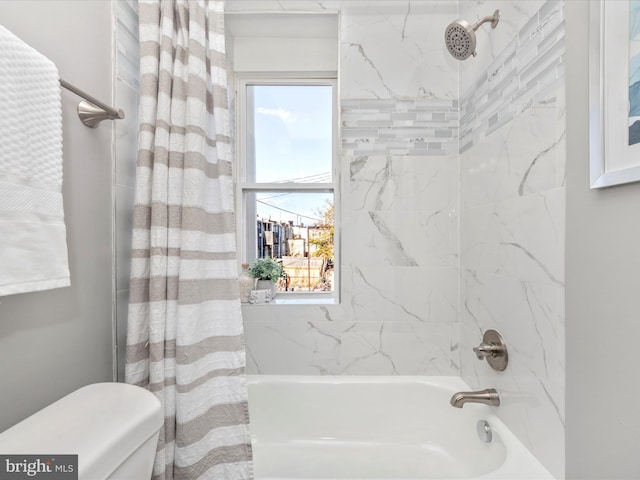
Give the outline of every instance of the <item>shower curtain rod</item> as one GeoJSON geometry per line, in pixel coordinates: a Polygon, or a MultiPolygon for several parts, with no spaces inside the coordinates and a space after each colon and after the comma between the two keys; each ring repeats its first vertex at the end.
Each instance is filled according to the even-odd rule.
{"type": "Polygon", "coordinates": [[[77,87],[62,79],[59,79],[60,85],[64,88],[81,97],[86,100],[79,103],[77,108],[78,114],[83,124],[91,128],[95,128],[102,120],[111,119],[109,120],[122,119],[126,116],[121,109],[115,109],[103,103],[77,87]]]}

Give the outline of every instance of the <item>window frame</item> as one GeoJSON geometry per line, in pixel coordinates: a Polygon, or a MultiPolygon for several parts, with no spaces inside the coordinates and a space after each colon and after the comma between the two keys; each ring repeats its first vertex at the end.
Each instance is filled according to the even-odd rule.
{"type": "Polygon", "coordinates": [[[236,168],[235,183],[236,187],[237,237],[237,246],[241,263],[251,263],[255,258],[255,249],[251,249],[257,235],[256,225],[247,225],[249,206],[245,200],[245,195],[252,192],[259,193],[283,192],[302,193],[332,193],[334,205],[334,283],[332,292],[279,292],[275,300],[275,304],[324,304],[339,303],[340,295],[340,187],[339,148],[340,142],[338,88],[338,80],[335,72],[268,72],[262,73],[236,74],[236,168]],[[325,183],[312,183],[280,182],[272,183],[247,181],[247,175],[252,166],[248,162],[247,148],[250,137],[247,126],[247,109],[251,101],[247,94],[247,87],[254,85],[292,85],[332,86],[332,134],[331,165],[332,181],[325,183]]]}

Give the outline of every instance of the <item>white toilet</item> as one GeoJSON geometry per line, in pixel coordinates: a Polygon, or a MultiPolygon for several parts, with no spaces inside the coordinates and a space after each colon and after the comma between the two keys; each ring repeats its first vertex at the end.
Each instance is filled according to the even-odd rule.
{"type": "Polygon", "coordinates": [[[33,455],[78,454],[78,480],[148,480],[151,476],[159,431],[164,419],[159,400],[151,393],[140,387],[119,383],[98,383],[83,387],[57,401],[0,434],[0,454],[28,454],[33,455]]]}

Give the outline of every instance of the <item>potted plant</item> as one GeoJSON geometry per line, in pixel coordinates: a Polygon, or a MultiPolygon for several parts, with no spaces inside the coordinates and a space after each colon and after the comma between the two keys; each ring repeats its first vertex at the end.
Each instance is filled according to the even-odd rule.
{"type": "Polygon", "coordinates": [[[265,257],[254,260],[249,267],[248,270],[249,275],[257,279],[257,289],[267,289],[272,291],[272,298],[275,297],[276,291],[276,283],[281,276],[283,271],[282,266],[274,259],[270,257],[265,257]]]}

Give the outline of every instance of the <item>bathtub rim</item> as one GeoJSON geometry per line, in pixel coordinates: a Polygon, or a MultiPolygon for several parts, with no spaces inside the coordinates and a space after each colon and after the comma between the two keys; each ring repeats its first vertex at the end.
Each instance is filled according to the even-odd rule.
{"type": "MultiPolygon", "coordinates": [[[[498,416],[496,409],[501,407],[491,407],[484,405],[471,405],[482,409],[482,417],[489,422],[494,432],[499,435],[507,450],[506,460],[498,469],[483,475],[472,477],[468,480],[555,480],[555,478],[515,435],[498,416]],[[532,470],[523,473],[519,471],[522,465],[530,466],[532,470]]],[[[397,384],[416,383],[451,391],[451,395],[459,390],[471,390],[470,386],[460,377],[454,376],[423,376],[355,375],[275,375],[252,374],[246,375],[247,387],[264,383],[286,383],[319,384],[327,385],[351,383],[360,384],[397,384]]],[[[283,478],[277,477],[262,477],[255,480],[295,480],[290,477],[283,478]]],[[[313,478],[312,480],[330,480],[332,479],[313,478]]],[[[448,404],[446,408],[454,408],[448,404]]],[[[406,480],[399,478],[395,480],[406,480]]]]}

